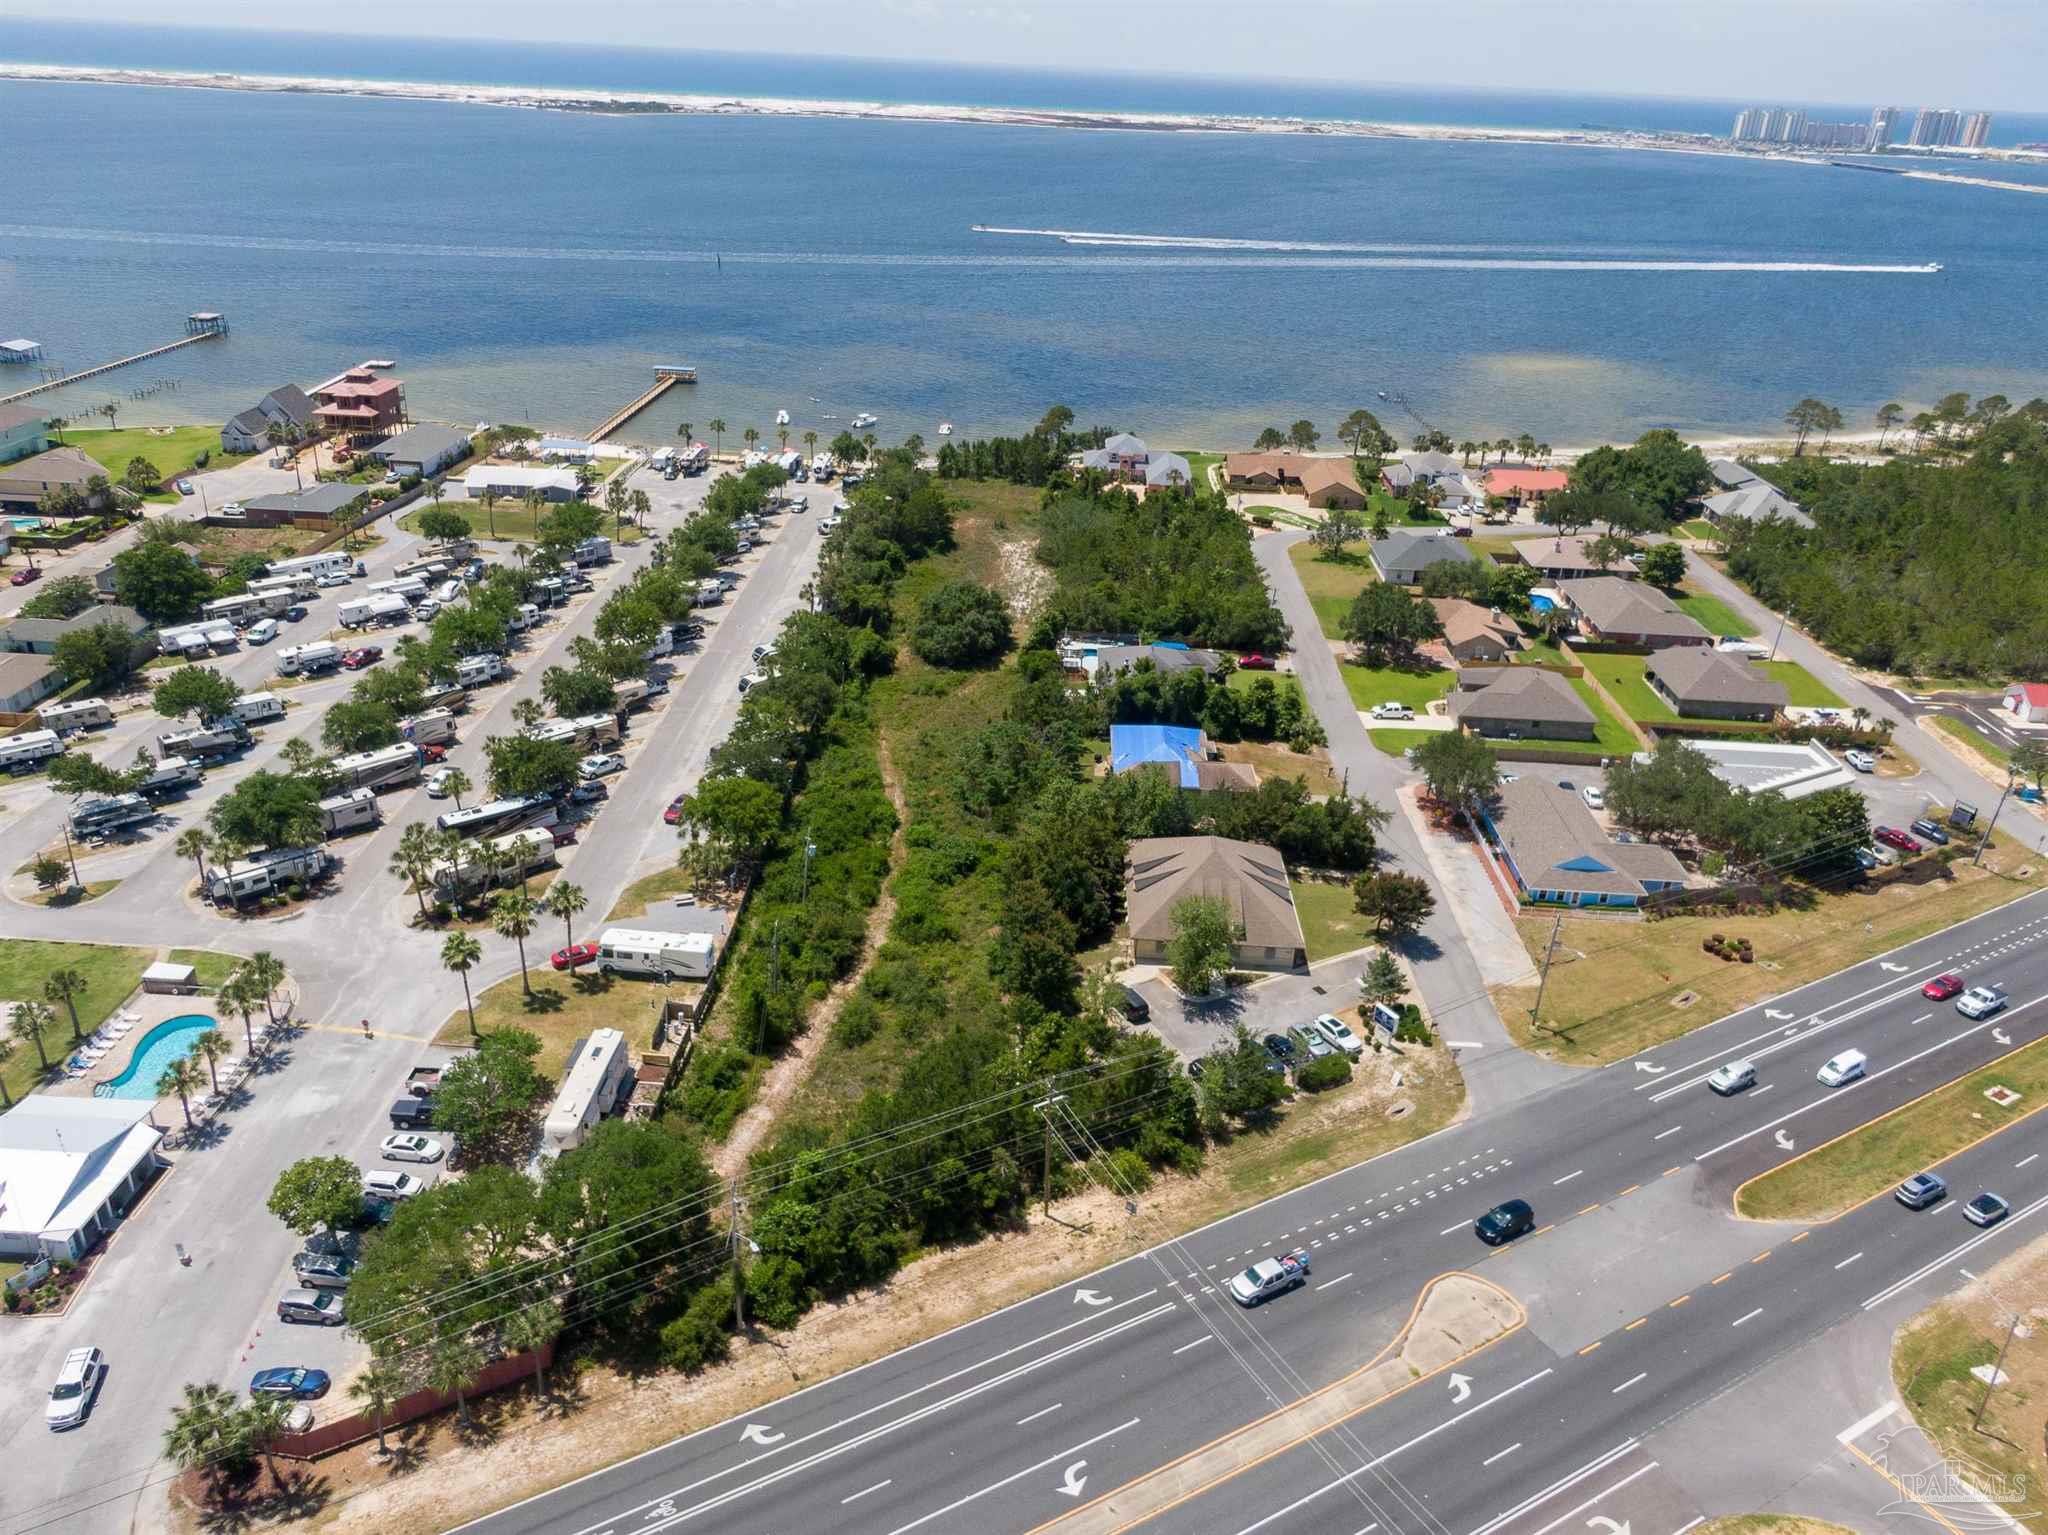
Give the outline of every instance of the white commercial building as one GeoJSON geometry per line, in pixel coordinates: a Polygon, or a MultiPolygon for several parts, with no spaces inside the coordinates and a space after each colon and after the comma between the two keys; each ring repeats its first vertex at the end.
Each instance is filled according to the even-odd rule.
{"type": "Polygon", "coordinates": [[[154,1099],[80,1098],[38,1094],[21,1100],[0,1119],[0,1258],[32,1259],[40,1255],[77,1259],[115,1225],[129,1202],[150,1180],[163,1129],[150,1121],[154,1099]]]}

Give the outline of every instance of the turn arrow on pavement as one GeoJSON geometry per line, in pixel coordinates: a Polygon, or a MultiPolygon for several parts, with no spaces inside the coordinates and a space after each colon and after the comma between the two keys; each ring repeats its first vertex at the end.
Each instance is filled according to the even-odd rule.
{"type": "Polygon", "coordinates": [[[1654,1075],[1663,1074],[1666,1069],[1638,1059],[1634,1064],[1636,1070],[1654,1075]]]}
{"type": "Polygon", "coordinates": [[[741,1437],[743,1441],[751,1441],[765,1446],[778,1443],[787,1436],[782,1432],[773,1430],[766,1425],[755,1423],[748,1423],[742,1430],[741,1437]]]}
{"type": "Polygon", "coordinates": [[[1472,1394],[1470,1377],[1454,1372],[1449,1378],[1449,1382],[1453,1404],[1463,1404],[1472,1394]]]}
{"type": "Polygon", "coordinates": [[[1774,1138],[1775,1143],[1781,1150],[1790,1151],[1795,1149],[1795,1143],[1793,1139],[1784,1129],[1780,1128],[1776,1132],[1774,1138]]]}
{"type": "Polygon", "coordinates": [[[1056,1490],[1070,1497],[1078,1498],[1083,1490],[1088,1478],[1081,1473],[1088,1463],[1084,1458],[1075,1462],[1066,1467],[1062,1485],[1056,1490]]]}
{"type": "Polygon", "coordinates": [[[2012,1042],[2009,1036],[2000,1029],[1994,1028],[1991,1032],[1991,1037],[1994,1042],[2002,1046],[2009,1046],[2012,1042]]]}
{"type": "Polygon", "coordinates": [[[1087,1305],[1092,1308],[1108,1304],[1111,1298],[1088,1288],[1079,1288],[1074,1295],[1074,1303],[1087,1305]]]}
{"type": "Polygon", "coordinates": [[[1589,1518],[1586,1523],[1587,1529],[1603,1530],[1609,1535],[1631,1535],[1631,1524],[1627,1521],[1617,1522],[1610,1517],[1597,1515],[1589,1518]]]}

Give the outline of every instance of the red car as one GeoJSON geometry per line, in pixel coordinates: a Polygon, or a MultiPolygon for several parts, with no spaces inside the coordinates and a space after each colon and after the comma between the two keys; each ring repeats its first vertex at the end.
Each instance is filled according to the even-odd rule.
{"type": "Polygon", "coordinates": [[[594,962],[598,956],[598,947],[595,943],[583,942],[555,951],[551,957],[551,966],[557,971],[572,970],[578,966],[594,962]]]}
{"type": "Polygon", "coordinates": [[[28,585],[39,579],[42,573],[40,568],[31,566],[15,572],[10,578],[10,585],[18,587],[28,585]]]}
{"type": "Polygon", "coordinates": [[[1239,669],[1274,671],[1275,665],[1273,660],[1260,654],[1255,653],[1241,656],[1238,663],[1239,669]]]}
{"type": "Polygon", "coordinates": [[[1935,977],[1923,986],[1922,993],[1927,999],[1939,1001],[1947,1000],[1956,996],[1964,989],[1964,981],[1961,975],[1951,972],[1935,977]]]}
{"type": "Polygon", "coordinates": [[[1877,840],[1899,851],[1907,853],[1916,853],[1922,850],[1922,844],[1911,836],[1895,828],[1880,826],[1874,830],[1874,835],[1877,840]]]}
{"type": "Polygon", "coordinates": [[[349,670],[360,669],[382,659],[383,652],[380,646],[365,646],[345,652],[342,658],[342,665],[349,670]]]}
{"type": "Polygon", "coordinates": [[[678,824],[682,816],[686,796],[679,796],[666,807],[662,817],[666,824],[673,825],[678,824]]]}
{"type": "Polygon", "coordinates": [[[431,744],[418,748],[423,765],[432,765],[441,763],[445,760],[447,753],[446,745],[431,744]]]}

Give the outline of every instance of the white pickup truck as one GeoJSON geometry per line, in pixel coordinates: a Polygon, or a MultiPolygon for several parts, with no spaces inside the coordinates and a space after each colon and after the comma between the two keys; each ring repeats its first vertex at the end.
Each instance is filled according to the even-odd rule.
{"type": "Polygon", "coordinates": [[[1305,1283],[1311,1271],[1309,1255],[1306,1249],[1297,1249],[1276,1254],[1253,1265],[1228,1281],[1227,1290],[1239,1304],[1249,1308],[1257,1305],[1274,1296],[1296,1288],[1305,1283]]]}

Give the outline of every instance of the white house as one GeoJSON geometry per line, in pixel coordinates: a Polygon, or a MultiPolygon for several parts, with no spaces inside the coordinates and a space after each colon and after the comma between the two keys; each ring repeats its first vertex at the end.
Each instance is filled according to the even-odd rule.
{"type": "Polygon", "coordinates": [[[77,1259],[117,1223],[128,1202],[147,1184],[156,1166],[156,1147],[164,1132],[150,1120],[154,1099],[81,1098],[39,1094],[22,1099],[0,1119],[0,1257],[29,1260],[39,1255],[77,1259]]]}
{"type": "Polygon", "coordinates": [[[479,499],[488,492],[500,499],[520,500],[530,493],[537,493],[547,502],[565,502],[575,499],[578,489],[576,476],[572,470],[520,465],[488,465],[470,470],[464,480],[465,495],[470,499],[479,499]]]}
{"type": "Polygon", "coordinates": [[[2048,724],[2048,683],[2015,683],[2007,689],[2003,699],[2003,706],[2014,715],[2019,722],[2030,724],[2048,724]]]}

